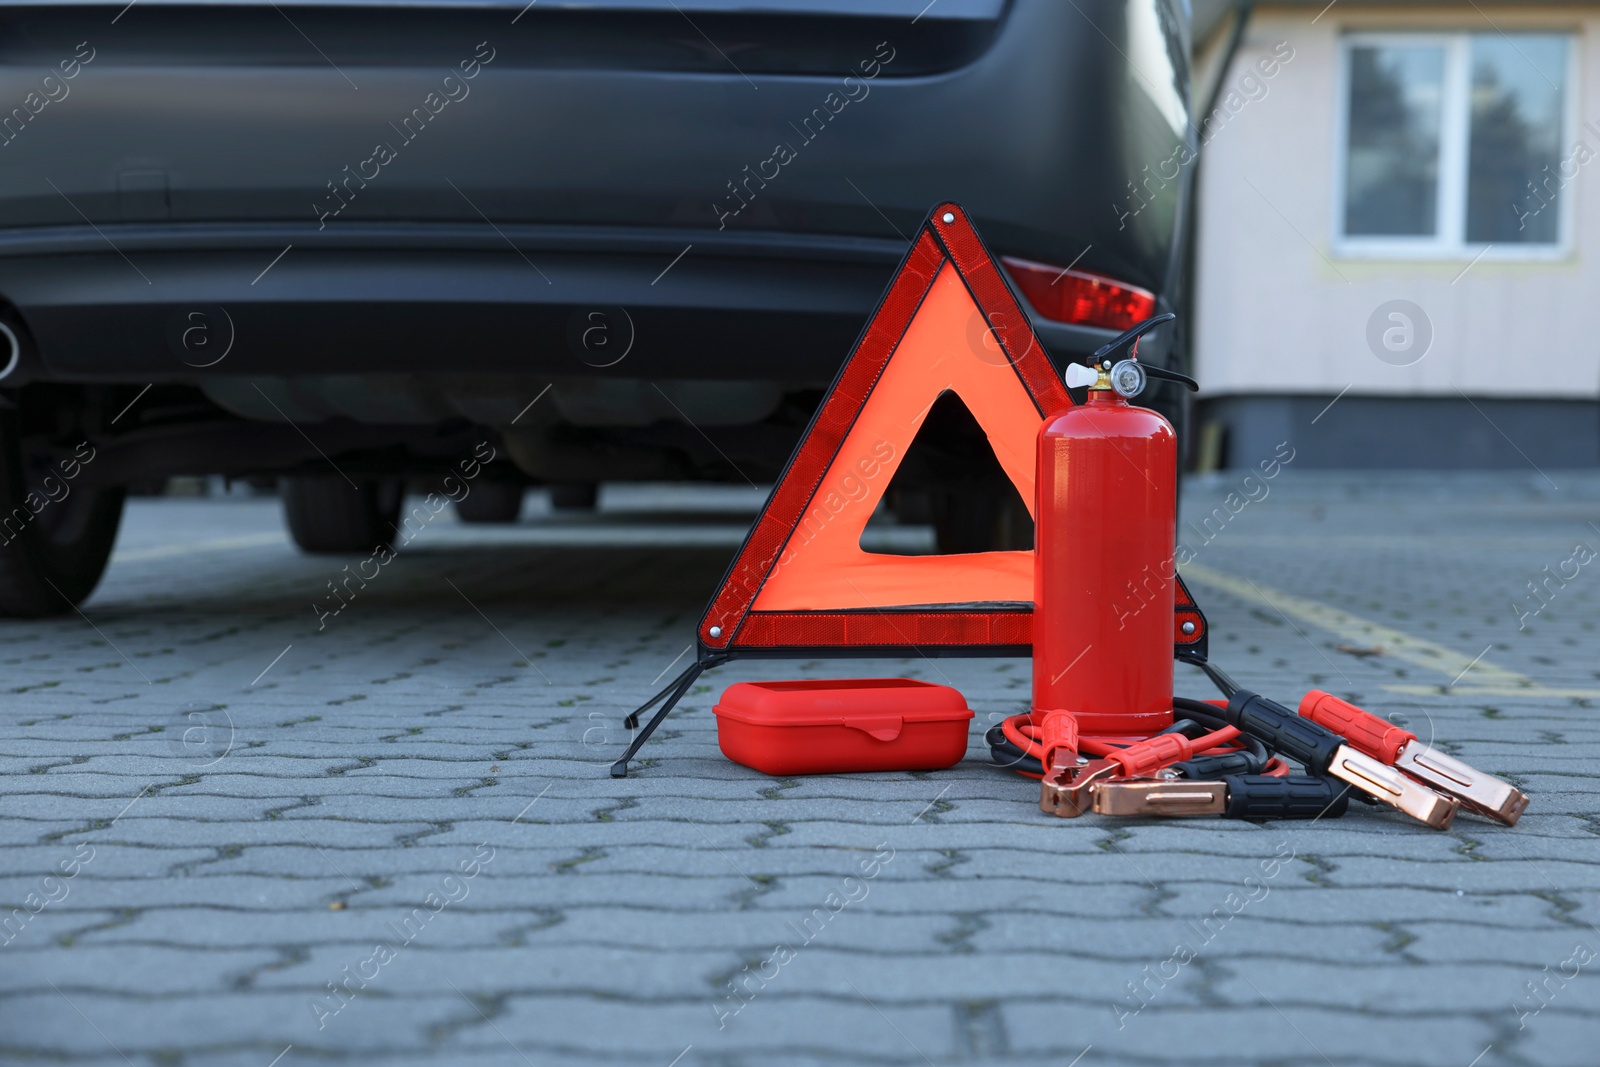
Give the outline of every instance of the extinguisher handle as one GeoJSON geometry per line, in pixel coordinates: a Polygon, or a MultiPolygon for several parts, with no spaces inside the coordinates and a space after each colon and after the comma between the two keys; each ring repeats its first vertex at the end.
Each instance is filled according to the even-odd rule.
{"type": "Polygon", "coordinates": [[[1245,775],[1224,777],[1227,788],[1227,805],[1224,817],[1254,819],[1315,819],[1323,816],[1336,817],[1343,815],[1347,809],[1351,787],[1341,782],[1317,776],[1290,776],[1245,775]]]}
{"type": "Polygon", "coordinates": [[[1261,741],[1270,749],[1301,763],[1313,774],[1320,774],[1326,771],[1338,749],[1345,744],[1345,739],[1308,719],[1304,719],[1282,705],[1246,690],[1240,690],[1231,696],[1223,713],[1226,721],[1261,741]]]}
{"type": "Polygon", "coordinates": [[[1176,314],[1168,312],[1146,319],[1100,347],[1093,354],[1090,361],[1093,366],[1100,366],[1108,360],[1112,362],[1126,357],[1125,349],[1129,351],[1142,335],[1159,326],[1176,319],[1176,314]]]}
{"type": "Polygon", "coordinates": [[[1184,385],[1191,391],[1198,392],[1200,388],[1199,383],[1190,377],[1178,372],[1141,362],[1141,366],[1148,377],[1158,379],[1176,382],[1184,385]]]}
{"type": "Polygon", "coordinates": [[[1345,737],[1355,749],[1392,766],[1405,746],[1416,739],[1416,735],[1365,711],[1324,691],[1312,690],[1300,701],[1299,712],[1301,716],[1345,737]]]}

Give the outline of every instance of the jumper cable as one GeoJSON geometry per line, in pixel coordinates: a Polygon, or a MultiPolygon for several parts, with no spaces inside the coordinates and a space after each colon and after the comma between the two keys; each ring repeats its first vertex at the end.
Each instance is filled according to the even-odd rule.
{"type": "Polygon", "coordinates": [[[1391,765],[1415,740],[1414,735],[1395,736],[1390,725],[1323,693],[1308,695],[1307,717],[1241,687],[1218,668],[1194,658],[1227,698],[1225,702],[1203,702],[1174,697],[1173,706],[1209,732],[1195,738],[1171,730],[1146,738],[1079,737],[1075,718],[1067,711],[1013,715],[988,735],[995,758],[1012,757],[1022,773],[1032,774],[1031,760],[1038,760],[1042,810],[1069,818],[1093,809],[1104,814],[1215,814],[1237,817],[1315,818],[1343,810],[1349,786],[1363,799],[1391,806],[1435,829],[1447,829],[1464,799],[1470,808],[1513,823],[1527,800],[1512,787],[1421,746],[1409,762],[1454,786],[1446,796],[1391,765]],[[1310,774],[1290,778],[1287,766],[1275,758],[1263,767],[1238,766],[1252,759],[1253,748],[1300,762],[1310,774]],[[1316,715],[1354,725],[1354,742],[1315,721],[1316,715]],[[1362,749],[1392,745],[1396,755],[1387,761],[1362,749]],[[1325,782],[1329,777],[1346,784],[1344,790],[1325,782]]]}

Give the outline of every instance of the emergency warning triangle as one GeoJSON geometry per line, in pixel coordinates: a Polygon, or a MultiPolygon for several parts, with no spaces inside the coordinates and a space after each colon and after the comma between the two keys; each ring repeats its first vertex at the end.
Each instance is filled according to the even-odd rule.
{"type": "Polygon", "coordinates": [[[870,322],[829,390],[701,621],[697,637],[707,652],[903,649],[912,647],[1025,653],[1032,640],[1033,552],[1011,551],[905,557],[861,550],[860,537],[930,408],[945,391],[956,393],[975,418],[1028,509],[1033,512],[1036,439],[1043,417],[1073,404],[996,263],[958,205],[945,203],[930,213],[870,322]]]}

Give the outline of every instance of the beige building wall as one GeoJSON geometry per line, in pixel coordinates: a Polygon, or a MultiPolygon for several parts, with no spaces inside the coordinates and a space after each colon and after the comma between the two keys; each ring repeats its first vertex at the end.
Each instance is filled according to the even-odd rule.
{"type": "Polygon", "coordinates": [[[1531,261],[1515,248],[1493,248],[1481,258],[1407,259],[1344,255],[1336,244],[1341,34],[1374,30],[1469,31],[1556,29],[1575,34],[1569,72],[1567,152],[1581,138],[1600,157],[1600,136],[1582,126],[1593,119],[1600,130],[1600,16],[1591,9],[1537,5],[1430,6],[1406,10],[1336,3],[1314,20],[1318,9],[1259,7],[1225,82],[1232,90],[1255,61],[1286,40],[1295,54],[1266,84],[1266,93],[1231,116],[1205,150],[1199,195],[1195,366],[1205,395],[1302,394],[1394,396],[1596,398],[1600,392],[1600,158],[1588,163],[1564,192],[1568,243],[1559,253],[1531,261]],[[1407,368],[1376,359],[1367,342],[1368,321],[1379,306],[1394,299],[1410,300],[1425,310],[1435,333],[1429,355],[1407,368]]]}

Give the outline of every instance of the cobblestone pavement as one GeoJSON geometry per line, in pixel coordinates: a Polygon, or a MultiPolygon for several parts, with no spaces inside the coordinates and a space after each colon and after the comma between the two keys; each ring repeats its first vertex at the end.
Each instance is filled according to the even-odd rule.
{"type": "MultiPolygon", "coordinates": [[[[1026,661],[732,664],[704,678],[626,781],[606,775],[627,736],[618,720],[682,659],[694,621],[759,499],[748,492],[609,492],[598,517],[548,517],[535,497],[517,528],[462,527],[444,513],[335,615],[327,586],[356,561],[296,555],[271,501],[136,501],[107,580],[79,618],[0,626],[9,695],[1,724],[0,1062],[113,1065],[502,1064],[754,1065],[953,1062],[1406,1065],[1594,1064],[1596,1053],[1600,803],[1596,802],[1599,564],[1575,563],[1575,545],[1600,546],[1600,480],[1590,476],[1323,476],[1290,468],[1269,482],[1219,475],[1187,486],[1189,577],[1214,626],[1213,656],[1243,682],[1289,701],[1314,684],[1406,717],[1417,732],[1530,790],[1534,806],[1515,831],[1467,817],[1440,834],[1369,808],[1313,824],[1060,821],[1038,813],[1034,785],[986,765],[982,729],[1026,704],[1026,661]],[[899,674],[957,684],[978,711],[967,760],[951,772],[771,780],[720,758],[710,704],[732,680],[801,674],[899,674]]],[[[1180,668],[1180,691],[1209,696],[1199,678],[1180,668]]]]}

